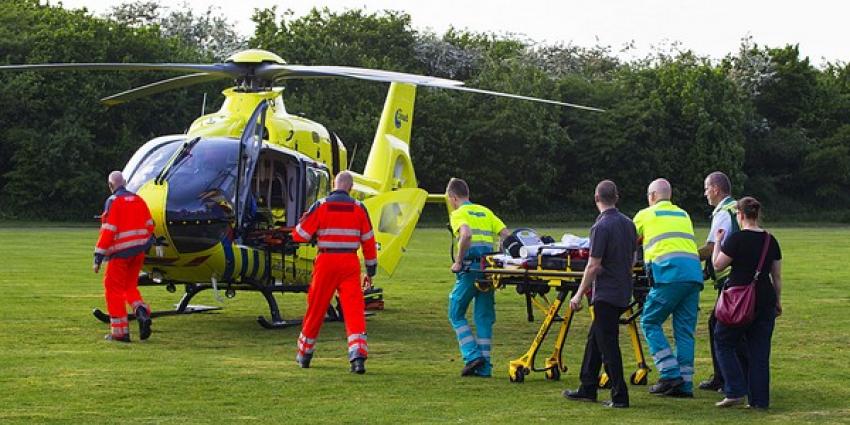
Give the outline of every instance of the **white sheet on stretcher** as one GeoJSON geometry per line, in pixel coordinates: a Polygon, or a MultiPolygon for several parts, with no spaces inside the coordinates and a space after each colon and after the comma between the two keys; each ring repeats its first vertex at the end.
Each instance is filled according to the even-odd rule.
{"type": "Polygon", "coordinates": [[[502,263],[504,267],[508,268],[521,266],[524,261],[529,258],[540,255],[554,256],[563,254],[570,249],[589,249],[589,238],[584,238],[571,234],[564,234],[560,243],[538,245],[524,246],[520,248],[520,258],[514,258],[509,255],[503,254],[494,255],[493,259],[502,263]]]}
{"type": "Polygon", "coordinates": [[[564,234],[560,243],[524,246],[520,248],[520,257],[525,258],[542,255],[556,256],[564,254],[568,249],[584,249],[589,248],[589,238],[581,238],[571,234],[564,234]]]}
{"type": "Polygon", "coordinates": [[[504,268],[515,268],[521,266],[525,258],[514,258],[509,255],[503,254],[498,254],[491,257],[495,260],[502,263],[504,268]]]}

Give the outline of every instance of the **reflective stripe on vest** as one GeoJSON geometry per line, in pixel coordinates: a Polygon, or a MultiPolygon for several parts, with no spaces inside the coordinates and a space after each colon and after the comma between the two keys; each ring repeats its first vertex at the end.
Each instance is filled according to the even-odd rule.
{"type": "MultiPolygon", "coordinates": [[[[471,242],[470,247],[466,255],[469,257],[475,258],[492,251],[495,243],[498,241],[498,234],[494,233],[495,219],[492,213],[485,207],[470,202],[462,205],[455,211],[451,214],[459,214],[463,215],[463,221],[469,226],[471,234],[471,242]]],[[[496,231],[502,230],[498,228],[496,231]]]]}
{"type": "Polygon", "coordinates": [[[644,258],[650,269],[656,282],[702,282],[702,272],[692,223],[687,213],[668,201],[662,201],[638,213],[636,220],[641,227],[643,240],[644,258]]]}
{"type": "Polygon", "coordinates": [[[318,248],[323,249],[347,249],[356,250],[360,248],[360,242],[340,242],[320,240],[317,243],[318,248]]]}
{"type": "Polygon", "coordinates": [[[317,235],[322,236],[331,236],[329,235],[338,236],[354,236],[359,237],[361,232],[357,229],[343,228],[324,228],[317,231],[317,235]]]}

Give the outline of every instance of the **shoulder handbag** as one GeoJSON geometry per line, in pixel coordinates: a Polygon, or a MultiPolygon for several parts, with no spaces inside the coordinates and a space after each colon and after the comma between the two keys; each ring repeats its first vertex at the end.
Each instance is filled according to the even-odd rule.
{"type": "Polygon", "coordinates": [[[744,326],[752,322],[755,317],[756,289],[756,284],[763,267],[767,251],[769,246],[770,236],[768,232],[765,232],[765,238],[761,255],[758,265],[751,283],[746,285],[730,286],[727,284],[726,288],[722,291],[715,307],[715,316],[718,321],[726,326],[735,327],[744,326]]]}

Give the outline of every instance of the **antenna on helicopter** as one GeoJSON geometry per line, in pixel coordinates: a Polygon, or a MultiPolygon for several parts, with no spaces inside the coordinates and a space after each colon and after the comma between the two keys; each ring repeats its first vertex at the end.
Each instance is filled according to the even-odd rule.
{"type": "Polygon", "coordinates": [[[353,169],[352,168],[353,162],[359,146],[359,143],[355,143],[355,145],[353,149],[351,157],[349,159],[349,163],[346,169],[349,170],[353,169]]]}

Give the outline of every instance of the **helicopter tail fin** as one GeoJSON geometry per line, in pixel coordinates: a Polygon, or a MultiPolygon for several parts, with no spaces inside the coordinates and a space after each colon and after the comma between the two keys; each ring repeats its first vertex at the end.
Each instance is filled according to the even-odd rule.
{"type": "Polygon", "coordinates": [[[416,86],[411,84],[393,82],[390,86],[383,110],[363,174],[365,178],[377,184],[376,190],[381,193],[403,188],[417,188],[417,183],[409,152],[416,86]]]}

